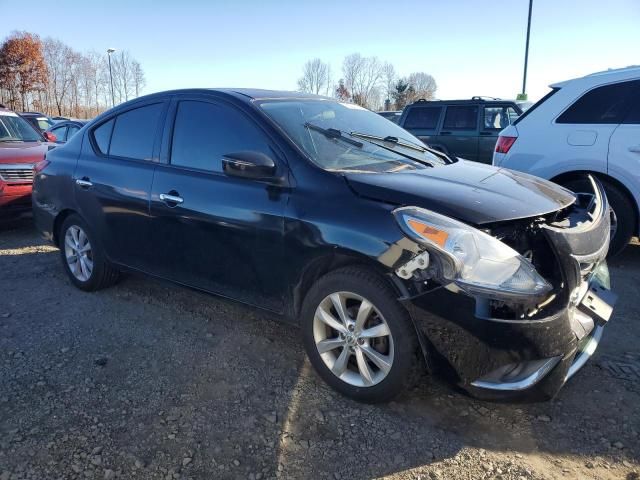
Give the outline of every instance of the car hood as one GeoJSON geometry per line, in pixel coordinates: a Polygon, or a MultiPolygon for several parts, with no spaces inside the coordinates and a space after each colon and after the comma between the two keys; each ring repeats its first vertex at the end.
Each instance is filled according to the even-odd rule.
{"type": "Polygon", "coordinates": [[[426,169],[391,173],[357,173],[345,175],[347,182],[358,195],[369,198],[401,206],[418,206],[476,225],[543,215],[570,206],[575,200],[574,195],[569,191],[551,182],[523,173],[473,162],[460,160],[455,163],[426,169]]]}
{"type": "Polygon", "coordinates": [[[34,163],[36,163],[43,160],[45,154],[50,148],[49,143],[39,142],[28,142],[24,143],[0,143],[0,164],[34,163]]]}

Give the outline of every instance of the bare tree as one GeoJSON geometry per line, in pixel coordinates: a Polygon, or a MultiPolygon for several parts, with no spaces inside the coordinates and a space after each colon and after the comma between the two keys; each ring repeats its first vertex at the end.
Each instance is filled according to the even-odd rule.
{"type": "Polygon", "coordinates": [[[68,96],[71,82],[71,68],[73,53],[71,49],[60,41],[50,38],[46,38],[43,44],[43,51],[48,73],[48,92],[49,100],[55,103],[55,108],[58,115],[63,115],[63,105],[68,96]]]}
{"type": "Polygon", "coordinates": [[[409,75],[408,80],[408,84],[414,89],[414,100],[421,98],[428,100],[434,99],[437,88],[436,80],[431,75],[424,72],[414,72],[409,75]]]}
{"type": "Polygon", "coordinates": [[[329,65],[323,62],[319,57],[306,62],[303,69],[303,75],[298,81],[298,86],[301,91],[309,93],[318,94],[324,89],[328,88],[329,82],[329,76],[330,70],[329,65]]]}
{"type": "Polygon", "coordinates": [[[138,97],[146,84],[146,80],[142,68],[140,64],[137,60],[132,60],[132,77],[134,85],[135,92],[135,96],[138,97]]]}
{"type": "MultiPolygon", "coordinates": [[[[10,103],[12,107],[26,109],[31,105],[48,114],[67,115],[78,117],[90,117],[99,113],[112,104],[109,86],[109,74],[106,55],[92,51],[85,54],[74,50],[60,41],[49,37],[42,41],[35,35],[24,32],[19,32],[11,35],[0,44],[0,101],[10,103]]],[[[139,95],[146,83],[142,66],[126,51],[122,51],[114,60],[114,86],[121,102],[139,95]]]]}
{"type": "Polygon", "coordinates": [[[377,57],[363,57],[358,53],[354,53],[344,58],[342,69],[345,86],[351,93],[352,98],[355,103],[365,107],[369,107],[379,103],[379,85],[383,76],[383,64],[379,61],[377,57]]]}
{"type": "Polygon", "coordinates": [[[394,66],[391,63],[387,62],[383,65],[382,71],[383,75],[384,89],[385,99],[384,101],[386,109],[390,109],[393,96],[393,92],[395,91],[395,86],[397,81],[397,77],[394,66]]]}

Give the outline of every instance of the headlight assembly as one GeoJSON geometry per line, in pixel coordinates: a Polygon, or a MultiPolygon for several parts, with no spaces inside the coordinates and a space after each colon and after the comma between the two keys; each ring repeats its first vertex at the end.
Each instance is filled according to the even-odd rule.
{"type": "Polygon", "coordinates": [[[529,298],[542,296],[551,290],[551,285],[539,275],[532,264],[513,249],[497,239],[481,231],[463,223],[428,210],[417,207],[401,207],[392,212],[403,232],[410,238],[422,245],[430,252],[431,263],[434,268],[437,279],[444,283],[454,283],[469,294],[480,295],[497,299],[529,298]]]}

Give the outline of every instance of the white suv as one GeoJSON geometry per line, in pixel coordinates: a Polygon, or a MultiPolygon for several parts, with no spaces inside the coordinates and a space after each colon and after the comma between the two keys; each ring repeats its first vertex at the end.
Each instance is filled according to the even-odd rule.
{"type": "Polygon", "coordinates": [[[585,174],[594,174],[603,182],[612,210],[612,236],[610,254],[619,253],[639,230],[640,178],[640,67],[636,66],[602,72],[551,85],[552,90],[508,127],[501,132],[493,156],[494,165],[527,172],[551,180],[577,192],[591,192],[585,174]]]}

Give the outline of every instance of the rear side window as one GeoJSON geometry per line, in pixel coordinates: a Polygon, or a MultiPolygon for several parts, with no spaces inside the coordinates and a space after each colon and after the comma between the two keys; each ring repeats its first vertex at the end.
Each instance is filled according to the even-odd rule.
{"type": "Polygon", "coordinates": [[[114,123],[114,119],[112,119],[107,122],[101,125],[93,131],[93,136],[97,147],[100,152],[104,154],[108,153],[110,139],[114,123]]]}
{"type": "Polygon", "coordinates": [[[556,93],[561,89],[558,88],[554,88],[550,91],[539,100],[535,103],[529,108],[521,115],[513,121],[513,125],[516,125],[538,108],[556,93]]]}
{"type": "Polygon", "coordinates": [[[161,102],[127,111],[121,114],[116,117],[110,144],[109,155],[141,160],[152,160],[154,142],[163,105],[161,102]]]}
{"type": "Polygon", "coordinates": [[[442,107],[415,107],[410,109],[404,122],[404,128],[425,129],[436,129],[442,111],[442,107]]]}
{"type": "Polygon", "coordinates": [[[75,125],[71,125],[68,127],[67,138],[67,139],[71,139],[80,129],[81,128],[75,125]]]}
{"type": "Polygon", "coordinates": [[[617,124],[622,123],[631,105],[632,100],[635,96],[640,88],[640,81],[628,81],[604,86],[593,89],[586,93],[581,97],[563,113],[562,113],[555,123],[568,124],[617,124]]]}
{"type": "Polygon", "coordinates": [[[60,127],[52,129],[51,131],[56,137],[56,141],[61,142],[62,142],[66,141],[67,137],[67,126],[62,126],[64,127],[60,127]]]}
{"type": "Polygon", "coordinates": [[[271,155],[268,143],[260,130],[247,118],[240,112],[230,106],[198,101],[181,101],[178,105],[174,127],[171,151],[171,164],[205,171],[222,172],[222,156],[234,152],[252,150],[271,155]]]}
{"type": "Polygon", "coordinates": [[[477,128],[478,106],[448,106],[446,112],[443,128],[445,130],[474,130],[477,128]]]}

